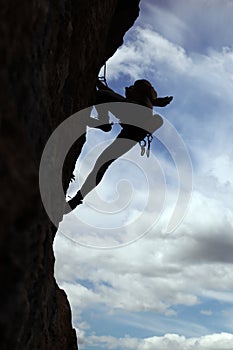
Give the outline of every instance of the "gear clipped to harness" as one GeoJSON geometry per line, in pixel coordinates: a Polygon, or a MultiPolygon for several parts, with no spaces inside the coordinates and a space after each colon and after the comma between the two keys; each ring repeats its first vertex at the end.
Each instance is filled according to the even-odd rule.
{"type": "Polygon", "coordinates": [[[153,139],[153,138],[152,134],[148,133],[145,139],[141,140],[139,143],[139,144],[141,148],[141,156],[142,156],[146,153],[148,159],[150,155],[150,149],[151,143],[153,139]],[[147,146],[147,150],[146,148],[147,146]]]}

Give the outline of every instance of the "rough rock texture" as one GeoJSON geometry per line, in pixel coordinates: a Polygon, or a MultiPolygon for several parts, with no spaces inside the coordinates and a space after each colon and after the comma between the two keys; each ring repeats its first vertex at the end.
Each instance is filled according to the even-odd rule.
{"type": "MultiPolygon", "coordinates": [[[[50,134],[59,123],[73,113],[91,104],[97,75],[100,68],[122,43],[123,35],[133,24],[138,15],[139,0],[55,0],[8,1],[1,2],[0,23],[0,52],[5,54],[1,59],[0,71],[1,91],[1,145],[0,149],[1,161],[0,173],[1,191],[0,212],[2,216],[0,223],[1,295],[0,329],[1,333],[0,348],[13,350],[54,349],[71,350],[77,348],[76,334],[72,328],[70,308],[64,291],[59,289],[53,276],[54,258],[52,247],[55,229],[50,223],[40,200],[38,181],[38,167],[43,148],[50,134]]],[[[81,146],[79,143],[65,166],[64,187],[68,186],[68,179],[81,146]]]]}

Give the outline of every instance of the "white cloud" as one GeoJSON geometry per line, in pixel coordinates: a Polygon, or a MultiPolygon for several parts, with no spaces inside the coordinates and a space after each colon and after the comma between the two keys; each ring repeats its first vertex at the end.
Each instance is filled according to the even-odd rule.
{"type": "MultiPolygon", "coordinates": [[[[89,291],[77,287],[78,299],[82,300],[82,305],[97,301],[103,303],[110,309],[121,309],[131,311],[155,311],[167,314],[171,313],[173,305],[194,305],[200,302],[199,297],[206,296],[221,300],[221,295],[233,288],[233,277],[231,265],[225,265],[225,261],[231,261],[232,257],[231,248],[232,240],[231,236],[232,226],[226,227],[225,213],[220,217],[218,203],[216,207],[211,202],[212,210],[205,213],[202,221],[203,206],[206,207],[207,203],[204,197],[198,195],[193,197],[192,205],[184,223],[178,228],[176,232],[169,235],[163,234],[158,229],[132,245],[117,250],[98,250],[83,248],[73,244],[63,237],[58,235],[55,241],[57,254],[56,273],[58,279],[69,295],[71,286],[62,284],[64,277],[71,281],[75,278],[86,279],[93,284],[89,291]],[[83,301],[83,296],[86,292],[87,302],[83,301]],[[218,293],[213,293],[217,286],[218,293]],[[59,255],[64,256],[60,261],[59,255]]],[[[76,288],[72,284],[71,295],[76,288]]]]}
{"type": "Polygon", "coordinates": [[[77,317],[76,313],[78,310],[78,314],[80,314],[87,306],[101,302],[101,296],[96,293],[89,288],[87,288],[82,285],[78,283],[73,283],[61,282],[60,285],[66,292],[68,296],[69,302],[71,303],[72,307],[75,311],[74,315],[77,317]]]}
{"type": "Polygon", "coordinates": [[[93,346],[98,346],[99,348],[110,349],[120,349],[149,350],[153,350],[157,349],[162,350],[217,350],[232,350],[233,334],[227,333],[221,333],[217,334],[213,334],[204,336],[197,338],[186,338],[177,334],[167,334],[163,336],[159,337],[154,337],[142,339],[125,337],[126,338],[116,338],[109,336],[95,336],[95,335],[88,337],[86,341],[86,345],[90,347],[93,346]]]}
{"type": "Polygon", "coordinates": [[[169,69],[169,73],[172,71],[176,71],[176,73],[184,74],[191,67],[192,61],[187,55],[182,47],[174,44],[160,35],[156,32],[149,28],[135,27],[134,31],[135,39],[124,44],[108,62],[108,73],[110,79],[117,79],[121,74],[128,75],[135,80],[136,79],[146,75],[154,75],[157,73],[161,74],[162,69],[158,72],[156,65],[160,65],[160,68],[164,67],[164,70],[169,69]]]}
{"type": "MultiPolygon", "coordinates": [[[[165,90],[171,94],[173,88],[177,94],[174,101],[169,107],[176,108],[177,103],[184,103],[180,107],[188,107],[187,104],[194,108],[193,113],[200,110],[200,103],[204,113],[208,113],[214,102],[215,112],[225,105],[225,109],[232,105],[231,93],[233,84],[233,52],[231,48],[227,47],[223,47],[218,51],[213,49],[209,49],[208,53],[200,54],[187,53],[183,47],[173,43],[150,28],[142,28],[138,26],[133,29],[134,35],[133,40],[127,41],[108,62],[108,73],[110,81],[116,79],[123,75],[129,76],[133,80],[140,78],[145,77],[155,83],[155,87],[165,90]]],[[[218,120],[221,118],[218,114],[218,120]]],[[[182,118],[181,114],[178,118],[182,118]]],[[[186,108],[186,111],[190,108],[186,108]]]]}

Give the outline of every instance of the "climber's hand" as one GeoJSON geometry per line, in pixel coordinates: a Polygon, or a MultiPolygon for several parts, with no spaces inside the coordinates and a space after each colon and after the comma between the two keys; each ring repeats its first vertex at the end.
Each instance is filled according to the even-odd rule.
{"type": "Polygon", "coordinates": [[[153,101],[153,105],[156,106],[160,107],[164,107],[170,103],[173,99],[173,96],[167,96],[165,97],[161,97],[157,98],[153,101]]]}
{"type": "Polygon", "coordinates": [[[164,98],[165,100],[164,102],[166,106],[168,104],[173,100],[173,96],[167,96],[164,98]]]}

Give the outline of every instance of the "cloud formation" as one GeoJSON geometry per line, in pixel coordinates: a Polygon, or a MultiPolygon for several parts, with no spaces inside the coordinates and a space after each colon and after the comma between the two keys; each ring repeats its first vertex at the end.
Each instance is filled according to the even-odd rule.
{"type": "Polygon", "coordinates": [[[205,350],[232,350],[233,334],[225,333],[220,333],[218,334],[214,334],[208,335],[198,338],[190,338],[188,339],[182,336],[175,334],[167,334],[161,337],[153,337],[144,339],[130,338],[116,338],[109,336],[92,336],[88,337],[87,342],[87,346],[91,347],[94,346],[98,346],[99,348],[110,349],[117,349],[121,348],[127,350],[125,349],[144,350],[153,350],[157,349],[162,350],[205,350]]]}
{"type": "Polygon", "coordinates": [[[232,42],[232,34],[233,26],[231,16],[233,9],[233,4],[231,0],[207,0],[201,1],[189,0],[188,2],[184,0],[175,1],[169,0],[160,1],[155,3],[153,0],[146,0],[141,3],[143,14],[138,20],[138,24],[143,25],[149,25],[157,30],[160,34],[176,44],[186,47],[188,51],[197,52],[207,52],[210,47],[218,50],[232,42]]]}

